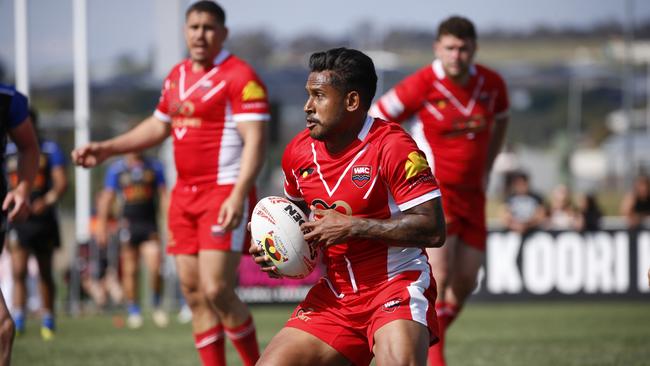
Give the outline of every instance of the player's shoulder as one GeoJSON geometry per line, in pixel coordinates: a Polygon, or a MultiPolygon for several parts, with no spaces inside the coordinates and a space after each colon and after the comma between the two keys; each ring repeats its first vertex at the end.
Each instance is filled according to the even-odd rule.
{"type": "Polygon", "coordinates": [[[377,143],[381,145],[386,142],[388,142],[392,139],[396,137],[402,138],[407,137],[408,139],[409,135],[401,126],[401,125],[395,122],[384,120],[380,118],[374,118],[372,125],[370,129],[368,134],[367,141],[370,142],[377,143]]]}
{"type": "Polygon", "coordinates": [[[223,62],[220,67],[229,70],[233,76],[238,77],[244,77],[249,78],[253,76],[257,77],[257,73],[253,67],[249,63],[244,60],[233,54],[229,54],[223,62]]]}
{"type": "Polygon", "coordinates": [[[188,59],[183,59],[172,67],[168,73],[166,79],[176,79],[179,77],[181,68],[185,67],[188,65],[189,61],[188,59]]]}
{"type": "Polygon", "coordinates": [[[311,153],[311,145],[314,141],[309,134],[309,130],[305,128],[293,137],[290,141],[286,146],[284,153],[284,160],[291,159],[295,160],[308,155],[308,153],[311,153]]]}
{"type": "Polygon", "coordinates": [[[495,70],[485,65],[476,63],[474,66],[476,69],[477,74],[481,75],[488,81],[499,82],[503,82],[503,79],[501,75],[495,70]]]}

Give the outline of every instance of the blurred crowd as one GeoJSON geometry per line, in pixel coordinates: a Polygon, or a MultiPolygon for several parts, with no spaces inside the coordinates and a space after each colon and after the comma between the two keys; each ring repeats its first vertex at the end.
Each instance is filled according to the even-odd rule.
{"type": "MultiPolygon", "coordinates": [[[[556,231],[573,230],[580,232],[591,232],[601,230],[602,226],[603,211],[594,192],[582,192],[574,194],[566,184],[559,184],[554,187],[548,196],[544,197],[532,187],[529,176],[525,171],[511,171],[505,175],[505,187],[504,198],[499,211],[499,218],[504,227],[514,232],[526,233],[532,230],[552,230],[556,231]]],[[[620,204],[620,214],[624,219],[628,229],[635,230],[644,228],[645,220],[650,217],[650,178],[643,173],[636,177],[632,190],[626,193],[620,204]]]]}

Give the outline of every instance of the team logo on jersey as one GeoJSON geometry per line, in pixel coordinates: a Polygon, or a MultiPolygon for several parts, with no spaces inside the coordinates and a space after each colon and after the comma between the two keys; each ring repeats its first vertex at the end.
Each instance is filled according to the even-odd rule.
{"type": "Polygon", "coordinates": [[[436,104],[436,108],[440,110],[446,108],[447,104],[445,100],[439,100],[436,104]]]}
{"type": "Polygon", "coordinates": [[[396,298],[388,301],[383,305],[383,309],[382,309],[384,312],[391,313],[395,311],[401,305],[402,299],[400,298],[396,298]]]}
{"type": "Polygon", "coordinates": [[[262,86],[256,82],[251,80],[245,86],[242,91],[242,101],[256,100],[265,98],[266,94],[262,86]]]}
{"type": "Polygon", "coordinates": [[[405,163],[406,179],[407,180],[418,175],[420,173],[424,171],[429,168],[426,158],[418,151],[414,151],[409,153],[407,162],[405,163]]]}
{"type": "Polygon", "coordinates": [[[303,179],[308,177],[309,175],[313,173],[314,169],[310,167],[306,167],[308,168],[300,168],[299,170],[299,174],[303,179]]]}
{"type": "Polygon", "coordinates": [[[363,187],[370,181],[371,177],[371,167],[367,165],[363,165],[359,166],[352,166],[351,176],[353,183],[359,188],[363,187]]]}

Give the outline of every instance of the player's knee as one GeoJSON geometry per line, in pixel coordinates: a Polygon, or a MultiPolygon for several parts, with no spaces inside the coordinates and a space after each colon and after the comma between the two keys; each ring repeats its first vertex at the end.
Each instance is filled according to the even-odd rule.
{"type": "Polygon", "coordinates": [[[224,282],[220,281],[215,281],[217,282],[203,284],[202,289],[204,295],[210,303],[214,304],[218,308],[227,308],[231,301],[234,294],[233,290],[229,285],[224,282]]]}
{"type": "Polygon", "coordinates": [[[414,366],[419,364],[414,353],[410,350],[401,350],[397,348],[393,347],[387,347],[383,350],[375,350],[378,351],[375,356],[376,358],[376,362],[378,366],[414,366]]]}
{"type": "Polygon", "coordinates": [[[0,321],[0,338],[4,339],[5,340],[9,340],[13,339],[15,330],[15,326],[13,321],[11,317],[9,316],[4,316],[0,321]]]}

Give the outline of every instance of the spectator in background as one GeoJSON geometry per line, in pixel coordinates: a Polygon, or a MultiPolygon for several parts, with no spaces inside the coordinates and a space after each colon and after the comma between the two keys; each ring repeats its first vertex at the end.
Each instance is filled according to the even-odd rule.
{"type": "Polygon", "coordinates": [[[157,206],[166,208],[167,194],[162,165],[159,161],[146,157],[140,153],[130,153],[112,163],[107,170],[105,178],[105,185],[98,202],[97,217],[97,241],[100,247],[106,247],[108,240],[108,223],[111,209],[117,194],[122,204],[122,211],[120,216],[118,237],[121,245],[120,253],[122,277],[122,283],[128,309],[127,325],[131,328],[141,328],[143,321],[140,307],[137,300],[137,281],[140,256],[144,258],[152,291],[153,319],[155,324],[160,327],[165,327],[168,322],[167,316],[161,307],[162,278],[161,273],[162,252],[157,221],[157,206]]]}
{"type": "Polygon", "coordinates": [[[527,174],[523,172],[516,173],[518,174],[513,174],[512,179],[511,191],[505,200],[502,210],[502,217],[504,224],[509,230],[517,232],[523,235],[540,227],[545,222],[546,212],[542,197],[530,190],[529,178],[527,174]]]}
{"type": "Polygon", "coordinates": [[[572,230],[577,229],[578,218],[579,214],[572,202],[570,189],[566,185],[560,184],[553,189],[551,193],[547,224],[547,228],[551,230],[572,230]]]}
{"type": "MultiPolygon", "coordinates": [[[[0,178],[0,197],[2,201],[2,209],[0,213],[0,252],[2,251],[6,226],[6,221],[10,223],[26,219],[29,215],[31,187],[37,172],[39,159],[39,152],[38,141],[28,113],[28,99],[12,87],[0,83],[0,151],[4,151],[6,144],[6,135],[9,135],[19,151],[18,168],[18,180],[8,192],[4,174],[0,178]]],[[[5,304],[4,297],[0,291],[0,366],[10,365],[12,347],[15,327],[5,304]]],[[[4,153],[0,157],[0,168],[4,169],[4,153]]]]}
{"type": "MultiPolygon", "coordinates": [[[[56,142],[41,138],[37,133],[39,145],[41,151],[38,170],[31,193],[31,209],[29,217],[23,222],[10,224],[9,246],[12,262],[14,289],[12,314],[15,322],[17,335],[24,334],[26,325],[27,285],[28,260],[30,255],[34,255],[38,263],[39,275],[39,285],[41,305],[41,335],[44,340],[51,340],[54,336],[55,326],[54,309],[55,285],[52,270],[52,263],[54,251],[60,247],[59,225],[56,210],[56,204],[66,191],[68,183],[65,167],[66,163],[65,155],[56,142]]],[[[14,188],[19,180],[18,162],[19,158],[17,146],[13,143],[9,143],[6,148],[6,171],[10,187],[14,188]]],[[[29,114],[35,129],[38,125],[37,112],[30,110],[29,114]]]]}
{"type": "Polygon", "coordinates": [[[577,206],[578,214],[576,220],[576,230],[583,232],[591,232],[600,230],[602,211],[593,192],[579,195],[577,202],[577,206]]]}
{"type": "Polygon", "coordinates": [[[621,214],[625,216],[629,229],[639,229],[643,227],[644,220],[650,216],[650,178],[645,175],[640,175],[635,180],[633,190],[624,196],[621,206],[621,214]]]}

